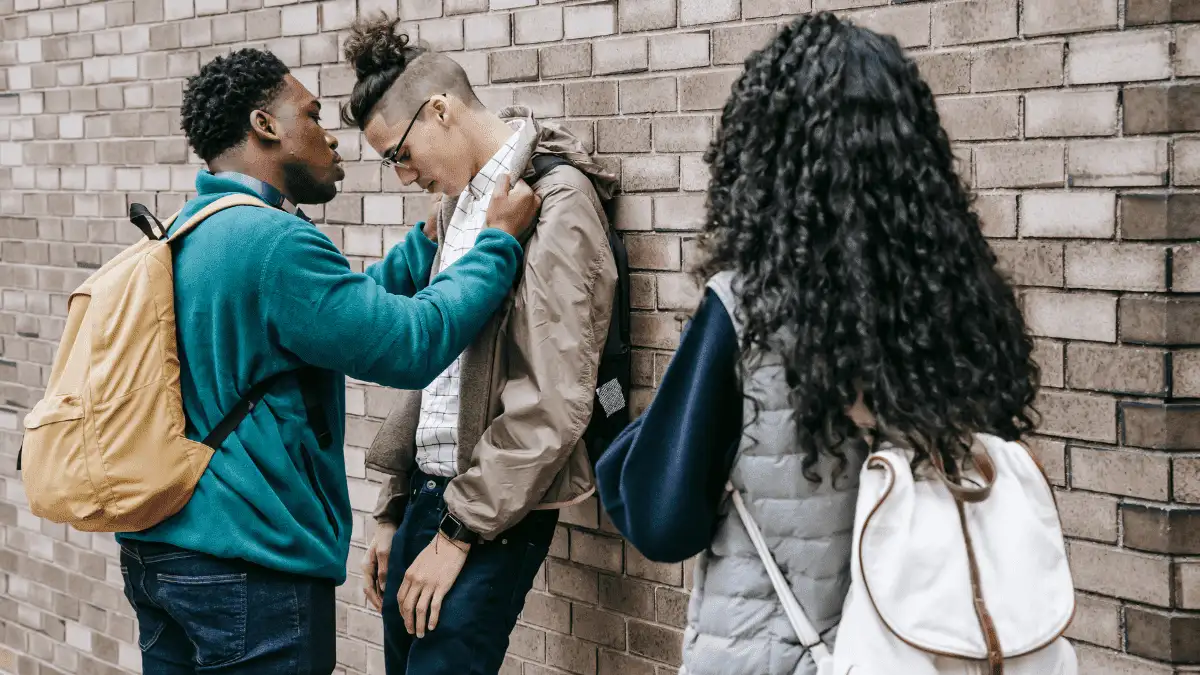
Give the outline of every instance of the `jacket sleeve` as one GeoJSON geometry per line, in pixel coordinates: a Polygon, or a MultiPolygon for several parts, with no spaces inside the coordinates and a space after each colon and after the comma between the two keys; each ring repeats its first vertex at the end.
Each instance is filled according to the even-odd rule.
{"type": "Polygon", "coordinates": [[[526,263],[508,324],[506,341],[507,381],[500,395],[500,413],[490,424],[475,447],[473,465],[450,482],[445,493],[448,510],[487,541],[516,524],[538,504],[578,444],[591,416],[599,362],[609,325],[617,273],[606,230],[589,195],[573,186],[562,183],[547,187],[536,228],[526,249],[526,263]]]}
{"type": "Polygon", "coordinates": [[[403,389],[422,389],[450,364],[474,338],[489,317],[506,298],[522,258],[518,240],[499,230],[484,230],[473,249],[411,297],[390,293],[370,276],[352,271],[346,259],[328,238],[314,227],[293,227],[276,240],[265,259],[259,291],[265,299],[264,325],[270,339],[304,363],[343,373],[353,378],[403,389]]]}
{"type": "Polygon", "coordinates": [[[595,467],[601,503],[614,525],[640,553],[654,562],[677,562],[686,560],[706,549],[711,543],[730,469],[741,438],[743,402],[737,372],[738,342],[731,320],[719,298],[710,290],[683,334],[653,401],[640,417],[628,426],[606,451],[595,467]]]}
{"type": "Polygon", "coordinates": [[[434,256],[436,252],[436,244],[423,233],[424,222],[418,222],[410,231],[403,240],[392,247],[383,260],[368,267],[365,272],[388,292],[396,295],[411,296],[428,285],[434,256]]]}

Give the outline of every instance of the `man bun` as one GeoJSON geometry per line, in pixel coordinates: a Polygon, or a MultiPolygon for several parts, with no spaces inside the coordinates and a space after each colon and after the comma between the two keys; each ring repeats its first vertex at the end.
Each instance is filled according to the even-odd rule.
{"type": "Polygon", "coordinates": [[[396,28],[400,22],[400,18],[388,18],[386,14],[380,13],[376,18],[362,19],[355,22],[344,46],[344,56],[354,69],[358,79],[392,70],[402,71],[416,55],[417,49],[409,47],[410,39],[407,33],[397,32],[396,28]]]}
{"type": "Polygon", "coordinates": [[[381,12],[374,18],[360,19],[354,23],[343,48],[343,54],[347,62],[353,67],[357,81],[349,101],[342,106],[341,119],[345,124],[363,128],[371,112],[394,82],[412,63],[417,57],[426,52],[425,48],[410,44],[410,37],[406,33],[396,31],[400,18],[391,18],[381,12]]]}

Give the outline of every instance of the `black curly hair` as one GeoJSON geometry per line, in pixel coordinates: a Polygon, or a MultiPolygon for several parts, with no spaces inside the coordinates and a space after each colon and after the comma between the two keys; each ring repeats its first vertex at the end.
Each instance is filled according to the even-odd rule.
{"type": "Polygon", "coordinates": [[[250,48],[244,48],[226,55],[217,57],[203,66],[197,75],[188,78],[181,109],[181,127],[197,156],[207,162],[245,141],[250,131],[250,112],[268,105],[284,86],[289,68],[273,53],[250,48]]]}
{"type": "Polygon", "coordinates": [[[752,360],[769,351],[781,354],[785,365],[806,477],[819,481],[811,470],[822,452],[846,461],[844,442],[865,443],[864,434],[846,414],[861,393],[878,426],[871,445],[888,438],[905,440],[916,452],[916,464],[938,452],[949,468],[969,451],[970,433],[982,431],[1013,441],[1033,427],[1038,370],[1031,358],[1032,344],[1012,289],[996,268],[996,257],[982,234],[969,193],[955,170],[955,158],[929,88],[895,39],[845,22],[827,12],[800,17],[761,50],[749,56],[724,108],[719,131],[706,155],[711,171],[707,221],[701,239],[702,257],[696,271],[703,280],[722,270],[734,271],[745,329],[741,352],[752,360]]]}

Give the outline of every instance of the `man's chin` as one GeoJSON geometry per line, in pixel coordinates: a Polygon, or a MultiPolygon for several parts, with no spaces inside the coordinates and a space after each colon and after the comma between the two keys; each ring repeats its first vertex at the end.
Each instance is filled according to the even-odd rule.
{"type": "Polygon", "coordinates": [[[300,204],[315,205],[325,204],[333,200],[338,195],[338,187],[336,183],[322,184],[310,183],[301,190],[295,190],[294,193],[300,204]]]}

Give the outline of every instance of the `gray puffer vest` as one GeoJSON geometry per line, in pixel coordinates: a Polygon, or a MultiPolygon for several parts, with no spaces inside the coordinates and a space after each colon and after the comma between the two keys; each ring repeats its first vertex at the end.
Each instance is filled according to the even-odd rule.
{"type": "MultiPolygon", "coordinates": [[[[738,489],[803,610],[832,650],[850,578],[851,543],[859,472],[866,455],[847,450],[848,465],[836,476],[837,460],[823,456],[813,469],[823,478],[819,485],[805,479],[801,466],[803,455],[796,449],[794,424],[782,359],[771,353],[756,362],[752,371],[740,373],[745,401],[743,416],[748,424],[731,471],[731,483],[738,489]]],[[[680,675],[814,675],[815,665],[796,638],[741,521],[726,500],[725,511],[710,548],[697,559],[680,675]]],[[[742,331],[732,273],[717,274],[708,283],[724,305],[740,338],[742,331]]]]}

